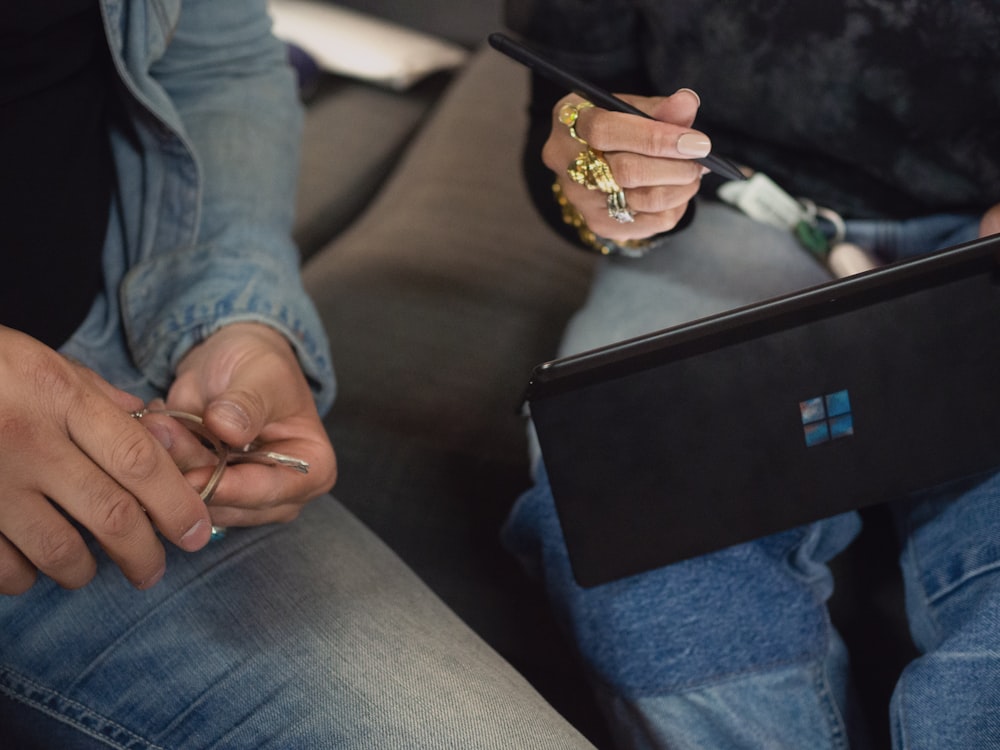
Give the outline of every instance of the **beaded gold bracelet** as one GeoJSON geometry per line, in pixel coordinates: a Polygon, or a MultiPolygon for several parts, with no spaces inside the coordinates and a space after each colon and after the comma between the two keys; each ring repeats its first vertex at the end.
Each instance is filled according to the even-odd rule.
{"type": "Polygon", "coordinates": [[[590,229],[583,216],[565,195],[559,183],[555,181],[552,186],[552,191],[555,199],[560,208],[563,220],[566,224],[575,228],[580,240],[588,249],[604,255],[621,255],[626,257],[635,258],[643,257],[653,244],[649,239],[637,240],[629,240],[621,243],[599,236],[590,229]]]}

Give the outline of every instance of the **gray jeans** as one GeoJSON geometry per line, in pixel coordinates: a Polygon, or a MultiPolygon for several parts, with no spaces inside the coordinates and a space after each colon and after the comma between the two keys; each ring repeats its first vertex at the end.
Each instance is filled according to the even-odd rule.
{"type": "Polygon", "coordinates": [[[112,563],[104,559],[93,582],[80,591],[64,591],[44,577],[23,597],[0,597],[0,739],[2,747],[143,748],[373,748],[553,748],[591,747],[520,676],[446,608],[389,549],[330,496],[313,502],[293,524],[231,530],[225,538],[192,555],[169,547],[167,577],[150,591],[135,591],[112,563]]]}

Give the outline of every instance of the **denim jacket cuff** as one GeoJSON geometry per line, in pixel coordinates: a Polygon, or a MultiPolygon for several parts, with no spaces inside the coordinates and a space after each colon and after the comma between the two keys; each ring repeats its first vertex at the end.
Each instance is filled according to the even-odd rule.
{"type": "Polygon", "coordinates": [[[211,252],[202,245],[188,251],[157,257],[141,264],[129,273],[122,288],[122,305],[127,326],[126,337],[136,365],[153,385],[165,391],[173,380],[178,363],[191,348],[224,326],[238,322],[256,322],[271,326],[283,334],[292,345],[311,387],[319,413],[325,414],[333,403],[335,384],[327,339],[316,309],[301,287],[297,266],[259,255],[238,257],[211,252]],[[182,279],[163,265],[185,268],[182,279]]]}

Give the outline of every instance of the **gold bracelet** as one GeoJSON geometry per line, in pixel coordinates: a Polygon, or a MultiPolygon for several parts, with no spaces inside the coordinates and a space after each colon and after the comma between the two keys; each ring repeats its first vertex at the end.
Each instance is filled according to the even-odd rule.
{"type": "Polygon", "coordinates": [[[559,183],[555,181],[552,186],[552,191],[555,199],[560,208],[563,220],[566,224],[575,228],[580,240],[588,249],[607,256],[618,255],[633,258],[643,257],[650,249],[652,243],[649,239],[635,240],[629,240],[621,243],[599,236],[590,229],[583,216],[565,195],[559,183]]]}

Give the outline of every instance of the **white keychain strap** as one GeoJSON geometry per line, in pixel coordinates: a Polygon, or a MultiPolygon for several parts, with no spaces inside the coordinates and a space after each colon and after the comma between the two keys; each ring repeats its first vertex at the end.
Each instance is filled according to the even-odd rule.
{"type": "Polygon", "coordinates": [[[747,180],[726,182],[719,187],[717,194],[720,199],[732,205],[754,220],[782,229],[793,230],[800,222],[812,219],[805,205],[787,193],[764,173],[757,172],[747,180]]]}
{"type": "Polygon", "coordinates": [[[833,210],[816,206],[812,201],[794,198],[764,173],[756,172],[748,180],[726,182],[717,189],[719,199],[735,207],[754,220],[774,227],[792,232],[802,246],[828,267],[835,276],[842,277],[874,268],[879,264],[859,247],[844,241],[845,224],[842,218],[833,210]],[[832,237],[822,231],[817,221],[820,217],[829,222],[833,230],[832,237]]]}

